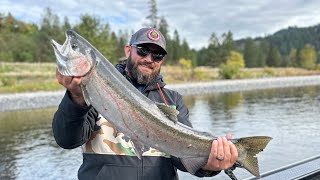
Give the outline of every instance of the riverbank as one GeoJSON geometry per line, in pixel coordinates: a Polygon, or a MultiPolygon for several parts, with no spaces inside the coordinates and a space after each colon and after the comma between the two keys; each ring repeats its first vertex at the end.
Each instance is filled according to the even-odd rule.
{"type": "MultiPolygon", "coordinates": [[[[57,91],[62,90],[61,85],[57,81],[55,75],[56,63],[24,63],[20,62],[12,63],[0,62],[0,94],[7,93],[16,93],[40,91],[57,91]]],[[[198,66],[194,68],[189,68],[177,65],[166,65],[161,67],[161,73],[164,77],[165,82],[169,84],[176,84],[194,82],[208,82],[220,80],[219,72],[219,68],[216,68],[204,66],[198,66]]],[[[278,77],[303,76],[320,75],[320,69],[315,69],[311,70],[294,67],[277,68],[273,67],[265,67],[261,68],[242,68],[235,79],[250,79],[257,78],[278,77]]]]}
{"type": "MultiPolygon", "coordinates": [[[[226,92],[243,91],[274,88],[296,87],[303,86],[320,85],[320,75],[315,75],[313,76],[294,76],[286,77],[264,78],[251,79],[229,80],[220,80],[208,82],[188,83],[179,84],[173,85],[167,85],[167,88],[173,89],[177,91],[183,95],[194,95],[210,93],[226,92]]],[[[41,91],[39,92],[24,93],[6,94],[0,94],[0,112],[21,110],[42,108],[55,107],[59,104],[64,94],[64,91],[41,91]]]]}

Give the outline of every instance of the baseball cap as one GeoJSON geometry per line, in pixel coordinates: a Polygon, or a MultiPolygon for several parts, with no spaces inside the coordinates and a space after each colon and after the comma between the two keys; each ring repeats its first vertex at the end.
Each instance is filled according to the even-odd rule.
{"type": "Polygon", "coordinates": [[[162,49],[167,55],[166,46],[166,41],[164,37],[160,31],[154,28],[142,28],[133,34],[130,41],[130,45],[138,45],[142,44],[149,43],[157,45],[162,48],[162,49]]]}

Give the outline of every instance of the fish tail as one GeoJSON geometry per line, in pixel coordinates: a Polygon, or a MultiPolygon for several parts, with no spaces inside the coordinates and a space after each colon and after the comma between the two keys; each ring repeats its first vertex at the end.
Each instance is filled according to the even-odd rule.
{"type": "Polygon", "coordinates": [[[247,170],[252,174],[257,177],[261,177],[260,176],[258,161],[257,156],[256,156],[259,152],[263,151],[269,142],[272,138],[271,137],[263,136],[255,136],[253,137],[248,137],[237,139],[237,141],[235,144],[237,148],[239,153],[238,160],[237,160],[241,165],[241,166],[247,170]]]}

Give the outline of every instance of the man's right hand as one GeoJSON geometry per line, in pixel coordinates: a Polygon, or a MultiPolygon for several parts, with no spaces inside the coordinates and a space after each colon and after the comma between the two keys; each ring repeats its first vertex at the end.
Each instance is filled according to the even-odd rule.
{"type": "Polygon", "coordinates": [[[66,88],[70,93],[72,101],[79,105],[84,106],[86,105],[80,86],[81,82],[81,77],[67,76],[63,76],[56,68],[56,77],[59,83],[60,84],[66,88]]]}

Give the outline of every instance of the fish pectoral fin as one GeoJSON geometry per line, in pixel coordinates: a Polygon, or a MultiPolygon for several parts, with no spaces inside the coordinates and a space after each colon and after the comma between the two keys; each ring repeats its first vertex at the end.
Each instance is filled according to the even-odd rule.
{"type": "Polygon", "coordinates": [[[182,163],[189,173],[194,174],[207,163],[208,159],[207,157],[192,157],[190,158],[181,158],[181,161],[182,163]]]}
{"type": "Polygon", "coordinates": [[[178,121],[177,116],[179,114],[179,110],[178,112],[177,110],[166,105],[161,103],[156,103],[157,107],[172,121],[175,123],[179,122],[178,121]]]}
{"type": "Polygon", "coordinates": [[[145,149],[145,148],[144,144],[143,144],[137,140],[133,139],[130,140],[130,141],[136,154],[139,159],[141,159],[143,153],[145,149]]]}

